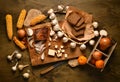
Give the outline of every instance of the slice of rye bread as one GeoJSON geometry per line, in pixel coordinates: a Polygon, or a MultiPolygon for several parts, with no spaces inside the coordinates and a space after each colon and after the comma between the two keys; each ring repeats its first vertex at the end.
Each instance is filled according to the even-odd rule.
{"type": "Polygon", "coordinates": [[[83,21],[85,21],[83,17],[81,17],[81,18],[75,26],[79,27],[80,26],[85,22],[83,21]]]}
{"type": "Polygon", "coordinates": [[[85,22],[84,24],[83,24],[80,26],[79,27],[75,26],[74,27],[75,30],[78,31],[85,28],[86,26],[85,22]]]}
{"type": "Polygon", "coordinates": [[[69,14],[67,18],[67,21],[72,25],[76,25],[80,19],[82,17],[80,15],[75,12],[73,12],[69,14]]]}
{"type": "Polygon", "coordinates": [[[72,34],[76,37],[80,36],[84,36],[84,33],[85,29],[82,29],[76,32],[76,30],[74,29],[72,29],[72,34]]]}

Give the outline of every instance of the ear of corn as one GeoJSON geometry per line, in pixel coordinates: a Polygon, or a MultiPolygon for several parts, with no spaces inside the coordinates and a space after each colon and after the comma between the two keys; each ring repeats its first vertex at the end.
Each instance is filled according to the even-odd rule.
{"type": "Polygon", "coordinates": [[[20,41],[18,40],[16,36],[15,37],[14,35],[13,40],[17,46],[21,48],[22,50],[26,49],[25,45],[20,41]]]}
{"type": "Polygon", "coordinates": [[[30,25],[34,25],[46,19],[47,17],[43,14],[38,15],[40,16],[35,17],[31,20],[30,25]]]}
{"type": "Polygon", "coordinates": [[[26,15],[26,10],[24,9],[22,9],[19,16],[17,23],[17,28],[19,29],[23,27],[24,20],[26,15]]]}
{"type": "Polygon", "coordinates": [[[11,40],[13,35],[13,30],[12,19],[12,15],[8,14],[6,16],[6,26],[8,38],[11,40]]]}

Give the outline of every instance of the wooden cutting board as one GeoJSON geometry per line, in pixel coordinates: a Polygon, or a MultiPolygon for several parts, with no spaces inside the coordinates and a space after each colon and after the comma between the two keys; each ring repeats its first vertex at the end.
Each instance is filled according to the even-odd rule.
{"type": "MultiPolygon", "coordinates": [[[[66,60],[74,58],[76,58],[80,55],[82,54],[82,53],[79,48],[79,45],[76,45],[78,46],[74,49],[71,49],[69,43],[70,45],[70,41],[66,43],[64,43],[62,42],[62,38],[59,38],[55,41],[51,41],[51,45],[49,48],[48,43],[50,43],[49,39],[47,39],[46,43],[46,47],[47,47],[45,51],[44,50],[45,55],[45,59],[43,60],[41,60],[41,54],[36,53],[35,49],[30,47],[29,43],[28,42],[28,46],[31,62],[32,66],[42,65],[45,64],[54,62],[66,60]],[[51,49],[55,49],[55,47],[53,46],[58,45],[59,48],[62,44],[64,46],[65,54],[68,54],[68,56],[69,57],[65,58],[63,53],[62,57],[59,58],[56,56],[53,57],[48,55],[48,50],[51,49]]],[[[33,29],[33,30],[41,28],[45,26],[49,26],[49,28],[51,28],[51,24],[49,23],[43,23],[45,24],[41,24],[38,26],[29,27],[33,29]]]]}

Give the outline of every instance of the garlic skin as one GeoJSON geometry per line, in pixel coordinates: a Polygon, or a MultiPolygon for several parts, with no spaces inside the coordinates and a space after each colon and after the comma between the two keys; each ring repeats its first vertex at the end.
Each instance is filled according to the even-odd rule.
{"type": "Polygon", "coordinates": [[[50,36],[54,36],[55,33],[52,29],[50,32],[50,36]]]}
{"type": "Polygon", "coordinates": [[[63,41],[64,43],[68,42],[68,38],[67,37],[63,37],[63,41]]]}
{"type": "Polygon", "coordinates": [[[80,50],[85,50],[86,49],[86,45],[84,44],[83,43],[80,47],[80,50]]]}
{"type": "Polygon", "coordinates": [[[22,55],[21,53],[18,53],[15,55],[17,59],[21,59],[22,55]]]}
{"type": "Polygon", "coordinates": [[[103,36],[107,36],[108,34],[106,30],[100,30],[100,35],[103,36]]]}
{"type": "Polygon", "coordinates": [[[95,44],[95,40],[91,40],[90,39],[89,44],[93,46],[95,44]]]}
{"type": "Polygon", "coordinates": [[[49,17],[49,19],[53,20],[54,18],[55,20],[56,15],[53,13],[51,13],[49,17]]]}
{"type": "Polygon", "coordinates": [[[72,42],[71,41],[70,46],[71,48],[75,48],[76,47],[76,43],[72,42]]]}
{"type": "Polygon", "coordinates": [[[32,36],[33,34],[33,30],[30,28],[29,27],[26,31],[28,36],[32,36]]]}
{"type": "Polygon", "coordinates": [[[54,12],[54,10],[53,9],[49,9],[47,13],[50,14],[54,12]]]}
{"type": "Polygon", "coordinates": [[[94,34],[96,37],[99,36],[99,32],[97,31],[98,30],[94,31],[94,34]]]}
{"type": "Polygon", "coordinates": [[[26,80],[27,79],[30,77],[30,74],[28,73],[24,73],[23,76],[26,80]]]}
{"type": "Polygon", "coordinates": [[[57,25],[53,26],[53,30],[55,31],[59,31],[60,29],[60,28],[59,24],[55,24],[57,25]]]}
{"type": "Polygon", "coordinates": [[[63,5],[58,5],[58,11],[63,11],[64,7],[63,5]]]}
{"type": "Polygon", "coordinates": [[[94,27],[95,28],[99,27],[98,26],[98,22],[93,22],[92,24],[94,27]]]}
{"type": "Polygon", "coordinates": [[[59,31],[58,30],[57,34],[59,38],[63,36],[64,35],[63,32],[59,31]]]}

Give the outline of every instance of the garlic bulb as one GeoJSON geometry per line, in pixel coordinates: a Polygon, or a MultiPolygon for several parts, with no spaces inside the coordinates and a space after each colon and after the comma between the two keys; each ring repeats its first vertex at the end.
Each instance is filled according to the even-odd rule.
{"type": "Polygon", "coordinates": [[[51,24],[54,25],[58,24],[58,20],[56,18],[52,20],[51,24]]]}
{"type": "Polygon", "coordinates": [[[94,31],[94,33],[96,37],[99,36],[99,32],[97,31],[98,30],[94,31]]]}
{"type": "Polygon", "coordinates": [[[17,59],[21,59],[22,55],[21,53],[18,53],[15,55],[17,59]]]}
{"type": "Polygon", "coordinates": [[[58,37],[62,37],[64,35],[63,32],[59,31],[57,33],[58,37]]]}
{"type": "Polygon", "coordinates": [[[93,46],[95,44],[95,40],[91,40],[90,39],[89,44],[93,46]]]}
{"type": "Polygon", "coordinates": [[[18,65],[18,69],[21,71],[26,67],[30,66],[28,64],[26,65],[18,65]]]}
{"type": "Polygon", "coordinates": [[[16,49],[12,54],[7,56],[7,58],[10,62],[11,61],[13,57],[15,54],[15,53],[19,53],[18,52],[16,49]]]}
{"type": "Polygon", "coordinates": [[[50,32],[50,36],[53,36],[55,33],[52,29],[50,32]]]}
{"type": "Polygon", "coordinates": [[[99,27],[98,26],[98,22],[93,22],[92,24],[94,27],[95,28],[99,27]]]}
{"type": "Polygon", "coordinates": [[[24,73],[23,76],[26,80],[27,79],[30,77],[30,74],[28,73],[24,73]]]}
{"type": "Polygon", "coordinates": [[[86,49],[86,45],[84,44],[83,43],[80,47],[80,50],[85,50],[86,49]]]}
{"type": "Polygon", "coordinates": [[[107,36],[108,34],[106,30],[100,30],[100,35],[103,36],[107,36]]]}
{"type": "Polygon", "coordinates": [[[46,13],[50,14],[54,12],[54,10],[52,9],[48,9],[50,10],[46,13]]]}
{"type": "Polygon", "coordinates": [[[63,41],[64,43],[68,42],[68,38],[67,37],[63,37],[63,41]]]}
{"type": "Polygon", "coordinates": [[[17,69],[18,62],[12,67],[12,71],[16,71],[17,69]]]}
{"type": "Polygon", "coordinates": [[[53,20],[54,18],[55,20],[56,15],[53,13],[51,13],[49,17],[49,19],[53,20]]]}
{"type": "Polygon", "coordinates": [[[72,42],[71,41],[70,46],[71,48],[75,48],[76,47],[76,43],[72,42]]]}
{"type": "Polygon", "coordinates": [[[60,29],[60,28],[59,24],[56,24],[53,28],[54,31],[59,31],[60,29]]]}
{"type": "Polygon", "coordinates": [[[58,10],[61,11],[65,8],[64,7],[63,5],[58,5],[58,10]]]}
{"type": "Polygon", "coordinates": [[[28,36],[32,36],[33,34],[33,30],[30,28],[29,27],[26,31],[28,36]]]}

